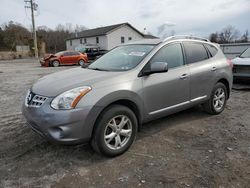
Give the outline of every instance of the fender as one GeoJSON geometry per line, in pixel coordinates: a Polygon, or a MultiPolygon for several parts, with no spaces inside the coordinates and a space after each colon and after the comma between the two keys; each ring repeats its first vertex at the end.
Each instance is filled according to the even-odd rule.
{"type": "Polygon", "coordinates": [[[131,91],[127,90],[122,90],[118,91],[115,91],[101,98],[94,106],[90,111],[87,118],[89,120],[88,125],[92,133],[93,131],[93,129],[97,119],[104,109],[113,103],[123,100],[132,102],[137,107],[139,115],[139,122],[143,122],[144,117],[144,104],[142,98],[137,94],[131,91]]]}

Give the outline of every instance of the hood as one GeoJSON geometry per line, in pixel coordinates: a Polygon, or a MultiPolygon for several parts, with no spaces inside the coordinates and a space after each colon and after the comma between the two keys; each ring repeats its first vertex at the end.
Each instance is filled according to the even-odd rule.
{"type": "Polygon", "coordinates": [[[57,57],[53,54],[47,54],[42,58],[45,60],[47,60],[51,58],[52,57],[57,57]]]}
{"type": "Polygon", "coordinates": [[[41,78],[32,86],[31,91],[42,96],[53,97],[71,89],[82,86],[92,86],[93,89],[94,82],[95,83],[112,78],[123,73],[119,72],[115,72],[99,71],[95,70],[85,69],[78,67],[80,68],[75,68],[51,74],[41,78]]]}
{"type": "Polygon", "coordinates": [[[234,59],[232,59],[233,64],[236,65],[250,65],[250,58],[242,58],[238,57],[234,59]]]}

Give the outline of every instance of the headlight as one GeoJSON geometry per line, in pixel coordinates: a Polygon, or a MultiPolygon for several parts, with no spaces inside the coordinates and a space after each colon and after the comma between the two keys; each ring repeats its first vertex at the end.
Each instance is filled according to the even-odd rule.
{"type": "Polygon", "coordinates": [[[87,86],[82,86],[84,87],[80,87],[69,90],[61,94],[54,98],[52,102],[51,103],[51,107],[58,110],[65,109],[71,109],[75,108],[77,104],[83,96],[87,94],[90,90],[91,92],[91,87],[87,86]]]}

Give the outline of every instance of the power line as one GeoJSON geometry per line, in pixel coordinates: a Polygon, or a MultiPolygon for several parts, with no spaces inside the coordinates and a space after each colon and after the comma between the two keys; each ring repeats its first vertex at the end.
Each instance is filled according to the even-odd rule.
{"type": "Polygon", "coordinates": [[[33,33],[34,49],[35,53],[35,57],[38,58],[38,54],[37,39],[36,30],[35,26],[34,11],[36,11],[38,7],[38,3],[37,5],[33,0],[27,0],[23,1],[27,4],[28,4],[30,5],[25,5],[25,8],[30,8],[31,10],[32,25],[33,33]]]}

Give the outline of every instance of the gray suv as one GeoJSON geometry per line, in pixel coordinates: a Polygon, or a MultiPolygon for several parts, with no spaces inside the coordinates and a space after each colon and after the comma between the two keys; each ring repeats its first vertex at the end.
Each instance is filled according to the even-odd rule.
{"type": "Polygon", "coordinates": [[[229,97],[232,84],[232,68],[218,46],[205,39],[194,37],[175,37],[167,38],[163,41],[157,39],[134,42],[116,47],[86,68],[79,67],[45,76],[36,82],[29,90],[22,109],[28,123],[33,130],[50,141],[66,144],[73,144],[90,142],[96,151],[107,156],[115,156],[121,154],[127,150],[135,140],[137,132],[143,123],[201,104],[209,114],[218,114],[222,112],[229,97]]]}

